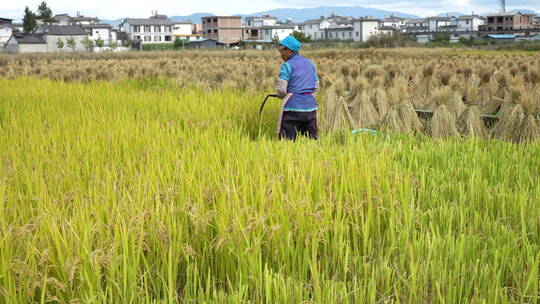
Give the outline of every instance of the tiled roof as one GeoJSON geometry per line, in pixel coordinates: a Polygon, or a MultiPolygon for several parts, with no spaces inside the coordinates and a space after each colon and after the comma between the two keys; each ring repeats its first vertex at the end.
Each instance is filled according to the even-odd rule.
{"type": "Polygon", "coordinates": [[[131,25],[145,26],[146,25],[173,25],[176,23],[168,19],[149,18],[147,19],[127,18],[121,23],[127,23],[131,25]]]}
{"type": "Polygon", "coordinates": [[[14,35],[13,37],[17,42],[19,44],[42,44],[46,43],[42,35],[38,34],[27,34],[25,35],[14,35]]]}
{"type": "Polygon", "coordinates": [[[90,24],[86,25],[82,25],[82,27],[86,29],[101,28],[112,28],[112,25],[108,24],[90,24]]]}
{"type": "Polygon", "coordinates": [[[36,31],[38,33],[44,33],[52,35],[86,35],[86,33],[83,28],[82,26],[76,25],[40,25],[36,31]]]}

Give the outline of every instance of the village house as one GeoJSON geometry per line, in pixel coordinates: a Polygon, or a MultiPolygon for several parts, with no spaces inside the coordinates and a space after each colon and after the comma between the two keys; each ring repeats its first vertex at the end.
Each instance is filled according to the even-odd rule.
{"type": "Polygon", "coordinates": [[[457,30],[460,31],[477,31],[479,30],[479,26],[483,25],[484,23],[485,18],[475,15],[469,15],[465,16],[461,16],[457,17],[457,30]]]}
{"type": "Polygon", "coordinates": [[[451,24],[451,19],[448,17],[429,17],[431,18],[427,18],[428,27],[428,31],[431,32],[439,32],[441,27],[447,26],[451,24]]]}
{"type": "Polygon", "coordinates": [[[83,52],[88,51],[87,47],[84,42],[88,36],[87,32],[79,25],[41,25],[33,32],[38,35],[41,35],[46,44],[47,52],[83,52]],[[71,40],[75,42],[73,48],[70,47],[68,41],[72,41],[71,40]],[[58,41],[62,41],[63,45],[60,49],[58,41]]]}
{"type": "Polygon", "coordinates": [[[408,19],[394,16],[395,15],[390,15],[390,16],[381,20],[380,19],[380,23],[379,28],[383,28],[387,31],[391,29],[401,31],[405,31],[408,19]]]}
{"type": "Polygon", "coordinates": [[[10,23],[0,23],[0,52],[9,39],[13,34],[13,33],[19,31],[10,23]]]}
{"type": "Polygon", "coordinates": [[[526,29],[533,29],[536,27],[533,21],[534,21],[535,14],[530,14],[518,12],[510,12],[508,13],[501,13],[489,14],[484,25],[479,25],[479,31],[506,31],[526,29]]]}
{"type": "Polygon", "coordinates": [[[78,12],[76,17],[72,17],[67,14],[58,14],[53,16],[54,21],[55,19],[55,24],[60,25],[89,25],[96,24],[100,23],[98,18],[82,16],[78,12]]]}
{"type": "Polygon", "coordinates": [[[368,18],[355,19],[353,23],[353,41],[358,42],[366,42],[373,36],[382,34],[379,27],[381,23],[380,20],[367,17],[368,18]]]}
{"type": "Polygon", "coordinates": [[[257,27],[270,26],[274,26],[278,24],[277,18],[273,16],[267,15],[263,15],[259,17],[257,16],[253,17],[253,16],[245,18],[244,25],[246,27],[257,27]]]}
{"type": "Polygon", "coordinates": [[[112,28],[112,26],[108,24],[89,24],[85,25],[82,25],[82,27],[86,32],[90,40],[94,41],[94,45],[97,40],[101,39],[104,43],[105,46],[107,46],[114,42],[115,44],[118,41],[117,36],[117,30],[112,28]]]}
{"type": "Polygon", "coordinates": [[[192,21],[188,20],[189,21],[178,21],[174,23],[172,29],[173,39],[179,38],[179,39],[187,41],[191,41],[200,40],[202,39],[202,35],[198,34],[197,30],[192,21]]]}
{"type": "Polygon", "coordinates": [[[5,51],[12,53],[47,53],[47,43],[42,34],[30,34],[24,35],[21,33],[14,33],[7,42],[5,46],[5,51]]]}
{"type": "Polygon", "coordinates": [[[333,39],[337,39],[346,38],[347,34],[340,34],[345,32],[344,28],[352,27],[353,23],[353,18],[349,16],[339,16],[334,13],[332,13],[330,17],[326,18],[322,16],[318,19],[308,20],[298,26],[298,30],[303,33],[307,36],[314,40],[333,39]],[[331,31],[333,37],[328,36],[331,31]]]}
{"type": "Polygon", "coordinates": [[[119,25],[119,29],[127,34],[129,40],[139,40],[142,44],[165,43],[172,43],[173,39],[173,35],[172,28],[175,23],[167,18],[167,16],[155,14],[149,18],[145,19],[127,18],[119,25]]]}
{"type": "Polygon", "coordinates": [[[411,19],[407,21],[406,26],[406,32],[411,33],[418,33],[429,32],[429,21],[425,19],[411,19]]]}
{"type": "Polygon", "coordinates": [[[202,40],[190,41],[186,44],[187,49],[188,48],[193,49],[214,49],[218,48],[223,49],[227,48],[227,44],[218,41],[213,39],[200,39],[202,40]]]}
{"type": "Polygon", "coordinates": [[[333,40],[349,41],[353,41],[353,26],[330,26],[330,27],[326,29],[326,39],[333,40]]]}
{"type": "Polygon", "coordinates": [[[289,36],[294,32],[295,27],[294,25],[280,24],[276,24],[278,25],[268,26],[264,26],[260,27],[261,36],[261,40],[266,41],[271,41],[277,39],[277,40],[281,40],[289,36]]]}
{"type": "Polygon", "coordinates": [[[212,39],[219,42],[224,43],[228,45],[237,43],[242,40],[243,34],[243,30],[240,16],[210,16],[202,18],[202,34],[204,39],[212,39]]]}

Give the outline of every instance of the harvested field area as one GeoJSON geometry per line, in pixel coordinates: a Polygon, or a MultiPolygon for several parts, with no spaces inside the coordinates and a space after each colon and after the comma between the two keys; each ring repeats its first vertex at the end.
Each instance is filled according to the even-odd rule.
{"type": "MultiPolygon", "coordinates": [[[[330,50],[310,51],[305,54],[316,63],[322,86],[319,98],[322,105],[321,126],[326,130],[357,128],[373,128],[402,133],[420,133],[438,138],[457,136],[489,137],[516,142],[528,142],[540,139],[540,55],[523,53],[473,53],[430,50],[405,49],[401,50],[330,50]],[[423,110],[426,115],[415,118],[414,110],[423,110]],[[348,107],[342,107],[339,103],[345,103],[348,107]]],[[[254,52],[189,52],[113,54],[60,57],[56,55],[19,57],[7,56],[0,57],[0,77],[12,78],[24,76],[35,76],[56,80],[77,82],[133,80],[150,83],[160,80],[161,84],[173,87],[195,87],[206,90],[227,88],[262,94],[272,92],[279,63],[276,52],[254,52]]]]}

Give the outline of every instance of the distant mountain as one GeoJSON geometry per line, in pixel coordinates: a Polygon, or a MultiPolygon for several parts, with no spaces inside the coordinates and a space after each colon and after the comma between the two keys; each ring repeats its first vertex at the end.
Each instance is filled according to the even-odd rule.
{"type": "MultiPolygon", "coordinates": [[[[201,23],[201,17],[208,16],[214,16],[214,14],[210,13],[198,13],[194,14],[185,16],[172,16],[168,18],[172,20],[173,21],[185,21],[190,20],[194,22],[195,23],[201,23]]],[[[109,24],[115,27],[121,23],[126,18],[118,18],[120,19],[106,20],[100,20],[100,23],[109,24]]]]}
{"type": "Polygon", "coordinates": [[[119,18],[121,19],[108,20],[104,20],[100,19],[99,22],[100,23],[105,24],[109,24],[113,26],[114,27],[115,27],[121,23],[124,19],[125,18],[119,18]]]}
{"type": "Polygon", "coordinates": [[[172,16],[169,18],[173,21],[185,21],[190,20],[194,22],[195,23],[200,23],[202,22],[201,18],[203,17],[210,16],[215,16],[214,14],[210,13],[196,13],[191,15],[185,16],[172,16]]]}
{"type": "Polygon", "coordinates": [[[235,16],[259,16],[263,14],[267,14],[278,18],[278,20],[286,20],[289,18],[296,22],[302,22],[309,19],[319,19],[322,15],[327,17],[334,13],[341,16],[351,16],[357,18],[367,16],[371,16],[375,18],[383,18],[391,14],[399,17],[412,18],[419,18],[418,16],[404,13],[368,8],[357,6],[349,6],[329,7],[323,6],[323,7],[296,9],[285,8],[269,10],[262,12],[258,12],[250,14],[238,14],[235,16]]]}
{"type": "Polygon", "coordinates": [[[457,16],[456,17],[467,15],[466,14],[458,12],[448,12],[444,13],[441,13],[436,16],[437,17],[457,16]]]}

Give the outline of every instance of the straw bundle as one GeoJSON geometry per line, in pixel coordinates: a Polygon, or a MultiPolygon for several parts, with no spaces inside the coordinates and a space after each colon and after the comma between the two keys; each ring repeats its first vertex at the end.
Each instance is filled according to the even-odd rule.
{"type": "Polygon", "coordinates": [[[450,111],[446,105],[442,104],[437,106],[435,110],[432,118],[429,124],[429,132],[432,137],[437,138],[444,138],[455,135],[459,135],[456,125],[456,119],[455,114],[450,111]]]}
{"type": "Polygon", "coordinates": [[[469,105],[459,118],[457,123],[459,132],[464,135],[474,137],[479,137],[481,138],[485,136],[485,130],[483,121],[480,115],[481,115],[478,106],[474,105],[469,105]]]}
{"type": "Polygon", "coordinates": [[[422,129],[422,125],[420,121],[410,100],[407,99],[403,101],[398,106],[399,114],[401,118],[404,133],[409,133],[420,132],[422,129]]]}
{"type": "Polygon", "coordinates": [[[362,128],[370,128],[374,127],[379,123],[381,119],[379,114],[373,105],[369,96],[366,92],[362,92],[361,94],[357,95],[354,99],[352,103],[352,109],[351,113],[353,118],[358,126],[362,128]]]}
{"type": "Polygon", "coordinates": [[[499,122],[495,126],[492,132],[493,137],[503,140],[506,140],[514,142],[519,142],[520,138],[520,134],[519,126],[522,125],[522,122],[525,117],[522,106],[515,104],[505,103],[501,109],[499,116],[500,116],[499,122]]]}

